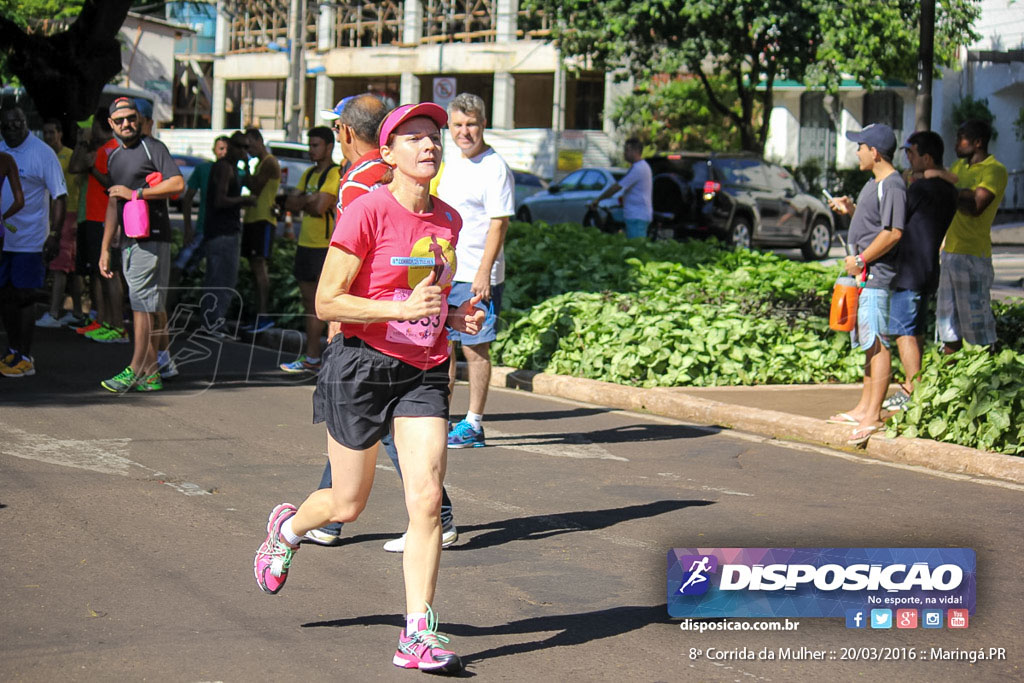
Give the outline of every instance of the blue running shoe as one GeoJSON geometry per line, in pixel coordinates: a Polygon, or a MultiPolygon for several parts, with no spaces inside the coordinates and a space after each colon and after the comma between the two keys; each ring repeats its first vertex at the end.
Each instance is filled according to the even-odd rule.
{"type": "Polygon", "coordinates": [[[475,430],[466,420],[462,420],[453,427],[448,436],[448,447],[457,449],[462,448],[471,448],[482,447],[486,445],[485,440],[484,430],[482,426],[479,430],[475,430]]]}

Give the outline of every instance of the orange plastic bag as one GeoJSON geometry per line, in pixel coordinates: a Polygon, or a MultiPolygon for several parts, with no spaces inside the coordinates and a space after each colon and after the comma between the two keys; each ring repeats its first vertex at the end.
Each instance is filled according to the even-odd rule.
{"type": "Polygon", "coordinates": [[[832,330],[849,332],[856,326],[859,295],[862,287],[858,279],[848,276],[842,276],[837,279],[833,290],[830,310],[829,325],[832,330]]]}

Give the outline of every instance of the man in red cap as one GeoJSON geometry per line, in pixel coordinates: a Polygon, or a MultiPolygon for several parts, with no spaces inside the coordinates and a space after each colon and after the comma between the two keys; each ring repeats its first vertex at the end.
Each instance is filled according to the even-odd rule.
{"type": "Polygon", "coordinates": [[[112,183],[108,191],[109,197],[99,264],[100,273],[107,278],[115,277],[110,266],[110,249],[115,245],[121,249],[123,274],[128,285],[134,325],[134,349],[131,362],[123,371],[100,384],[110,392],[151,391],[162,389],[162,381],[157,369],[157,335],[165,331],[160,321],[166,312],[166,298],[171,262],[170,246],[171,232],[167,199],[184,191],[184,179],[165,145],[142,133],[140,116],[134,100],[122,96],[110,103],[108,120],[120,145],[108,156],[108,170],[112,183]],[[148,234],[128,238],[124,232],[124,206],[134,195],[146,202],[148,214],[148,234]]]}

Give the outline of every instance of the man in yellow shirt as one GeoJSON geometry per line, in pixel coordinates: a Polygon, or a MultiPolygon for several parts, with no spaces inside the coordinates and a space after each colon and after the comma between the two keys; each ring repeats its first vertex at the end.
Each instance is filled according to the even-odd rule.
{"type": "Polygon", "coordinates": [[[990,346],[996,342],[995,320],[991,309],[990,292],[994,276],[991,255],[991,225],[1005,192],[1008,176],[1005,166],[988,153],[987,146],[991,136],[991,126],[984,121],[970,120],[960,126],[957,133],[956,152],[958,159],[950,170],[957,177],[958,209],[947,232],[941,254],[940,280],[937,295],[937,325],[939,336],[949,352],[958,349],[964,340],[972,344],[990,346]]]}
{"type": "Polygon", "coordinates": [[[336,209],[340,180],[339,167],[333,162],[332,155],[335,139],[332,130],[323,126],[317,126],[308,131],[309,155],[315,165],[304,172],[295,190],[285,200],[285,210],[303,214],[295,257],[294,274],[299,286],[306,315],[306,352],[293,362],[280,364],[281,371],[291,373],[318,372],[321,364],[321,337],[325,331],[325,324],[317,318],[315,307],[315,293],[336,221],[336,209]]]}
{"type": "Polygon", "coordinates": [[[241,255],[248,259],[253,276],[257,297],[257,308],[251,325],[246,327],[253,333],[259,333],[274,326],[273,320],[266,316],[268,304],[270,283],[267,262],[271,255],[273,239],[276,228],[276,218],[274,214],[274,206],[281,179],[281,168],[279,162],[267,149],[259,129],[250,126],[245,132],[249,146],[249,154],[259,160],[252,175],[246,174],[244,184],[256,198],[256,205],[246,208],[243,218],[241,255]]]}

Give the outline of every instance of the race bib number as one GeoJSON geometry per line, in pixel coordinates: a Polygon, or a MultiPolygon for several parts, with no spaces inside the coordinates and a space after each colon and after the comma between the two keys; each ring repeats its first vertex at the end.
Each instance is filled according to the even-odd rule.
{"type": "MultiPolygon", "coordinates": [[[[392,342],[404,344],[410,344],[422,347],[431,347],[435,344],[443,330],[448,311],[448,304],[446,298],[442,297],[442,309],[439,315],[426,317],[412,321],[389,321],[386,333],[386,339],[392,342]]],[[[397,289],[393,297],[393,301],[404,301],[410,297],[412,290],[408,289],[397,289]]]]}

